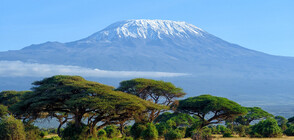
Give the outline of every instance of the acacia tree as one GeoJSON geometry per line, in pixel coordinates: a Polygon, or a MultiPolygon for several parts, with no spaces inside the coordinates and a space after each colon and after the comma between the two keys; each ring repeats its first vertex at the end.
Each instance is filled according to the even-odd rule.
{"type": "Polygon", "coordinates": [[[259,107],[246,107],[248,113],[245,115],[237,117],[234,122],[236,123],[236,124],[249,126],[252,121],[265,119],[269,117],[273,117],[273,115],[263,110],[259,107]]]}
{"type": "MultiPolygon", "coordinates": [[[[122,91],[130,94],[135,95],[145,100],[153,101],[156,105],[157,104],[168,106],[172,105],[177,98],[182,97],[187,93],[184,93],[182,89],[177,87],[171,83],[169,82],[165,82],[160,80],[156,80],[140,78],[135,78],[137,79],[128,80],[120,82],[119,86],[116,90],[122,91]]],[[[163,112],[164,110],[160,109],[156,109],[149,112],[147,119],[147,122],[151,122],[163,112]]]]}
{"type": "Polygon", "coordinates": [[[135,96],[118,91],[114,91],[113,87],[101,84],[96,82],[88,81],[79,76],[69,76],[59,75],[51,77],[33,83],[32,93],[26,94],[23,98],[23,100],[13,106],[17,113],[29,118],[56,117],[60,122],[59,128],[65,123],[72,119],[76,128],[82,127],[82,119],[87,119],[87,124],[90,128],[89,132],[92,133],[96,126],[100,129],[107,125],[119,123],[121,121],[128,120],[140,112],[143,112],[150,109],[159,109],[163,107],[141,99],[135,96]]]}
{"type": "Polygon", "coordinates": [[[213,96],[211,95],[199,95],[201,96],[192,97],[182,100],[179,101],[179,104],[177,110],[181,112],[186,113],[193,115],[198,116],[201,121],[200,129],[210,124],[216,124],[226,120],[234,118],[240,115],[246,114],[246,109],[237,103],[230,100],[226,98],[213,96]]]}

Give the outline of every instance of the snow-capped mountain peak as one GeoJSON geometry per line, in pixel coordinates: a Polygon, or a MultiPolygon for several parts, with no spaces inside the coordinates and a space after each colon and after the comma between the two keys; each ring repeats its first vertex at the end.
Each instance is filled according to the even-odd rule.
{"type": "Polygon", "coordinates": [[[121,21],[117,22],[94,34],[87,38],[87,40],[98,41],[103,41],[107,40],[109,41],[117,39],[126,39],[130,38],[147,39],[154,39],[175,38],[179,38],[186,39],[184,38],[202,37],[207,33],[201,29],[191,24],[189,24],[185,22],[178,21],[162,20],[152,20],[142,19],[139,19],[135,20],[129,20],[121,21]]]}

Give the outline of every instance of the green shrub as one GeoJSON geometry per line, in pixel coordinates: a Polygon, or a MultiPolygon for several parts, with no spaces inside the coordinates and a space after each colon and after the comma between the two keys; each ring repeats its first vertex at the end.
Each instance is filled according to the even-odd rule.
{"type": "Polygon", "coordinates": [[[50,138],[46,138],[43,140],[61,140],[61,138],[57,136],[55,136],[50,138]]]}
{"type": "Polygon", "coordinates": [[[19,120],[18,120],[11,116],[7,116],[3,118],[1,118],[0,123],[0,139],[3,140],[25,140],[25,134],[24,127],[23,123],[19,120]]]}
{"type": "Polygon", "coordinates": [[[158,136],[161,137],[163,137],[168,131],[167,124],[164,122],[156,124],[156,128],[158,132],[158,136]]]}
{"type": "Polygon", "coordinates": [[[103,129],[102,129],[98,131],[97,134],[98,138],[103,138],[107,136],[107,134],[105,130],[103,129]]]}
{"type": "Polygon", "coordinates": [[[147,123],[146,128],[142,133],[142,137],[146,140],[150,140],[157,139],[158,137],[158,132],[154,124],[152,123],[147,123]]]}
{"type": "Polygon", "coordinates": [[[212,139],[211,134],[212,130],[211,129],[207,127],[203,127],[201,130],[197,130],[192,133],[192,138],[195,139],[205,140],[212,139]]]}
{"type": "Polygon", "coordinates": [[[124,137],[123,140],[133,140],[133,138],[131,137],[124,137]]]}
{"type": "Polygon", "coordinates": [[[185,135],[182,130],[176,129],[174,130],[172,130],[166,133],[165,135],[165,139],[168,140],[178,140],[182,139],[185,135]]]}
{"type": "Polygon", "coordinates": [[[252,126],[251,129],[250,133],[249,133],[251,137],[278,137],[282,136],[282,131],[280,127],[278,125],[276,120],[272,118],[268,118],[270,119],[260,121],[260,122],[252,126]]]}
{"type": "Polygon", "coordinates": [[[0,105],[0,118],[5,116],[6,114],[7,116],[8,110],[7,106],[5,106],[1,104],[0,105]]]}
{"type": "Polygon", "coordinates": [[[190,127],[187,128],[185,133],[185,137],[192,137],[193,133],[195,133],[200,127],[201,126],[197,123],[194,124],[190,127]]]}
{"type": "Polygon", "coordinates": [[[73,122],[69,122],[64,130],[63,129],[62,135],[62,139],[65,140],[84,140],[88,138],[89,137],[87,133],[87,131],[90,129],[84,124],[78,128],[76,128],[74,123],[73,122]]]}
{"type": "Polygon", "coordinates": [[[223,125],[218,125],[216,126],[217,134],[224,134],[226,132],[228,128],[227,128],[223,125]]]}
{"type": "Polygon", "coordinates": [[[133,138],[131,137],[117,137],[115,138],[110,139],[112,140],[133,140],[133,138]]]}
{"type": "Polygon", "coordinates": [[[284,132],[287,136],[294,136],[294,125],[290,125],[284,132]]]}
{"type": "Polygon", "coordinates": [[[238,125],[240,126],[235,126],[234,129],[237,134],[241,137],[246,137],[248,135],[249,127],[244,125],[238,125]]]}
{"type": "Polygon", "coordinates": [[[232,132],[232,130],[226,127],[225,128],[222,132],[224,138],[225,137],[233,137],[232,132]]]}
{"type": "Polygon", "coordinates": [[[41,131],[40,136],[43,138],[48,135],[48,132],[46,131],[41,131]]]}
{"type": "Polygon", "coordinates": [[[112,138],[116,137],[120,135],[120,133],[117,127],[118,126],[113,125],[109,125],[104,128],[104,129],[106,132],[108,138],[112,138]]]}
{"type": "Polygon", "coordinates": [[[36,140],[41,138],[42,136],[41,137],[41,132],[39,128],[31,124],[27,124],[26,126],[25,124],[26,139],[31,140],[36,140]]]}
{"type": "Polygon", "coordinates": [[[142,136],[143,131],[147,129],[146,125],[142,123],[135,123],[131,128],[131,136],[135,139],[140,139],[142,136]]]}
{"type": "Polygon", "coordinates": [[[125,126],[124,130],[123,131],[125,135],[125,136],[130,137],[131,135],[131,130],[132,126],[128,125],[130,126],[125,126]]]}
{"type": "Polygon", "coordinates": [[[230,129],[228,129],[223,133],[223,137],[233,137],[232,132],[230,129]]]}

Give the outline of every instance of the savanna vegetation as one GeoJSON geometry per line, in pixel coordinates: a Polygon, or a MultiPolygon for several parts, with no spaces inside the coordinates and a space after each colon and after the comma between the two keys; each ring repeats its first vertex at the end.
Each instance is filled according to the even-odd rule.
{"type": "Polygon", "coordinates": [[[186,94],[183,90],[169,82],[164,81],[140,78],[122,81],[118,88],[86,80],[79,76],[75,76],[57,75],[34,82],[30,91],[4,91],[0,92],[0,140],[38,140],[42,139],[47,140],[103,140],[112,139],[123,140],[144,139],[148,140],[159,139],[175,140],[185,138],[200,139],[211,139],[216,135],[222,135],[222,137],[244,137],[248,138],[252,137],[257,138],[290,136],[294,136],[294,117],[287,119],[281,116],[274,116],[258,107],[244,107],[237,103],[226,98],[209,95],[200,95],[195,97],[183,98],[186,94]],[[49,119],[55,118],[59,124],[57,128],[39,128],[33,124],[36,120],[49,119]]]}

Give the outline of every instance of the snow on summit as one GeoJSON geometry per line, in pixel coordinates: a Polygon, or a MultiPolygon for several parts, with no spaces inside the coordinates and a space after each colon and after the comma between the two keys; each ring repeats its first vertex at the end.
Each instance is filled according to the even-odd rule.
{"type": "Polygon", "coordinates": [[[96,33],[89,37],[88,38],[88,39],[97,41],[100,40],[111,40],[123,38],[131,38],[150,39],[154,39],[175,38],[183,38],[200,37],[207,33],[206,32],[199,28],[191,24],[189,24],[185,22],[176,21],[164,20],[153,20],[140,19],[136,20],[128,20],[117,22],[96,33]]]}

